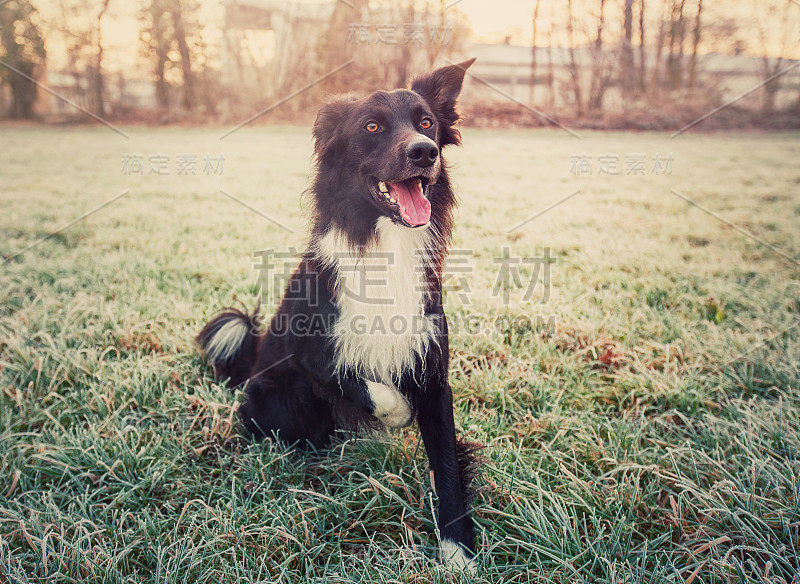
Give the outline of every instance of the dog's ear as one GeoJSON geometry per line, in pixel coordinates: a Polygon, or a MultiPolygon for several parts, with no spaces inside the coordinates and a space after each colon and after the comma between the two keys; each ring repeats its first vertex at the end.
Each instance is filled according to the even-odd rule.
{"type": "Polygon", "coordinates": [[[346,115],[349,105],[357,98],[350,94],[346,94],[328,99],[318,112],[313,128],[312,133],[315,140],[315,151],[318,161],[322,161],[328,154],[336,150],[339,140],[339,125],[346,115]]]}
{"type": "Polygon", "coordinates": [[[414,79],[411,85],[411,90],[423,97],[433,109],[441,124],[441,146],[460,143],[460,133],[453,126],[459,120],[460,116],[456,108],[457,99],[460,94],[466,70],[474,63],[475,58],[463,62],[440,68],[414,79]]]}

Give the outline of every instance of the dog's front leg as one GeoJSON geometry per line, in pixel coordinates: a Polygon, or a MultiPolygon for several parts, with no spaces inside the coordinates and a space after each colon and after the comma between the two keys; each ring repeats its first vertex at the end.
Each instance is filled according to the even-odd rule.
{"type": "Polygon", "coordinates": [[[442,560],[448,567],[473,573],[477,571],[477,565],[473,558],[474,550],[474,539],[473,522],[464,496],[462,476],[457,453],[451,388],[446,380],[428,384],[423,391],[418,408],[417,418],[433,473],[434,486],[439,502],[438,525],[440,531],[442,560]]]}

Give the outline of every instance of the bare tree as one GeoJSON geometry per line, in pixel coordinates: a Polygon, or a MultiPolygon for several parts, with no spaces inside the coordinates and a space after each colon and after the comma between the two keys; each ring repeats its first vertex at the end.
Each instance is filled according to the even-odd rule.
{"type": "MultiPolygon", "coordinates": [[[[469,27],[465,15],[456,11],[446,11],[452,0],[439,0],[439,6],[436,25],[441,33],[435,38],[435,42],[429,42],[424,45],[427,56],[427,70],[435,69],[441,56],[446,55],[452,60],[461,52],[469,36],[469,27]]],[[[433,22],[434,17],[428,15],[427,2],[426,3],[426,11],[423,19],[424,23],[434,26],[433,22]]]]}
{"type": "Polygon", "coordinates": [[[589,98],[589,110],[592,112],[597,112],[602,110],[604,97],[611,80],[611,69],[607,63],[606,56],[603,51],[603,47],[605,20],[605,12],[606,0],[600,0],[597,30],[592,52],[592,73],[589,98]]]}
{"type": "Polygon", "coordinates": [[[694,88],[696,83],[697,61],[698,48],[701,40],[701,24],[702,4],[702,0],[698,0],[693,36],[693,46],[689,70],[689,80],[688,85],[690,88],[694,88]]]}
{"type": "Polygon", "coordinates": [[[110,0],[103,0],[101,7],[97,15],[95,28],[96,32],[96,39],[95,50],[96,52],[95,65],[92,72],[93,82],[94,110],[100,116],[105,116],[104,82],[102,70],[103,49],[102,36],[102,20],[108,9],[110,0]]]}
{"type": "Polygon", "coordinates": [[[670,19],[671,15],[672,0],[662,0],[662,13],[659,20],[659,28],[657,37],[655,55],[650,84],[650,96],[654,96],[660,81],[659,74],[666,34],[667,18],[667,11],[670,11],[670,19]]]}
{"type": "MultiPolygon", "coordinates": [[[[348,40],[348,34],[344,34],[353,21],[365,13],[368,5],[368,0],[348,0],[348,3],[342,2],[335,2],[333,11],[320,53],[319,63],[321,63],[323,72],[332,70],[353,56],[354,47],[348,40]]],[[[327,94],[344,92],[354,88],[347,81],[344,76],[332,76],[324,81],[320,86],[320,93],[327,94]]],[[[352,68],[360,67],[360,63],[356,62],[352,68]]]]}
{"type": "Polygon", "coordinates": [[[170,62],[169,53],[172,35],[172,31],[167,14],[164,0],[150,0],[140,13],[140,22],[144,23],[140,34],[140,38],[146,58],[152,59],[155,82],[156,103],[160,109],[165,110],[169,108],[169,93],[166,78],[167,67],[170,62]]]}
{"type": "Polygon", "coordinates": [[[680,87],[682,79],[682,67],[684,32],[684,12],[685,0],[674,0],[672,4],[669,33],[669,51],[667,61],[667,70],[670,89],[676,89],[680,87]]]}
{"type": "Polygon", "coordinates": [[[551,2],[551,7],[549,21],[549,25],[547,33],[546,45],[548,49],[546,54],[548,55],[547,64],[548,103],[548,107],[551,109],[555,107],[555,90],[554,86],[555,82],[554,65],[554,60],[553,33],[555,26],[555,20],[554,16],[555,12],[555,4],[551,2]]]}
{"type": "Polygon", "coordinates": [[[198,104],[197,88],[198,78],[203,85],[202,102],[208,109],[214,109],[213,99],[208,99],[208,69],[203,68],[205,45],[202,41],[197,16],[199,6],[196,0],[147,0],[140,12],[140,20],[143,24],[140,33],[143,51],[152,64],[158,107],[165,111],[170,106],[168,76],[171,66],[177,66],[179,61],[182,82],[181,89],[181,106],[187,110],[194,110],[198,104]]]}
{"type": "Polygon", "coordinates": [[[13,118],[32,118],[34,114],[33,108],[37,95],[37,86],[27,78],[36,78],[41,72],[46,56],[43,38],[39,28],[35,22],[36,10],[30,3],[24,0],[19,0],[0,5],[0,47],[3,60],[22,74],[4,67],[0,67],[0,79],[4,84],[8,84],[11,90],[12,100],[9,116],[13,118]]]}
{"type": "Polygon", "coordinates": [[[530,100],[533,104],[535,97],[535,93],[537,61],[537,27],[538,17],[541,0],[536,0],[535,3],[532,20],[532,37],[531,62],[530,85],[530,100]]]}
{"type": "Polygon", "coordinates": [[[684,12],[685,0],[682,0],[679,13],[678,40],[678,54],[675,60],[675,80],[673,84],[673,89],[678,89],[683,86],[684,52],[685,39],[687,27],[686,18],[684,12]]]}
{"type": "Polygon", "coordinates": [[[191,4],[186,0],[172,0],[170,7],[170,12],[173,21],[174,35],[180,56],[183,84],[183,106],[188,110],[192,110],[195,105],[195,80],[191,62],[191,56],[187,39],[187,33],[184,20],[184,12],[197,9],[195,4],[191,4]]]}
{"type": "Polygon", "coordinates": [[[799,9],[789,0],[765,0],[753,5],[762,55],[761,62],[761,71],[764,82],[763,91],[763,110],[768,113],[775,109],[777,95],[780,89],[783,78],[781,74],[783,63],[792,47],[797,28],[797,20],[795,12],[799,9]]]}
{"type": "Polygon", "coordinates": [[[644,93],[646,89],[646,65],[645,20],[644,16],[645,12],[645,0],[640,0],[639,5],[639,90],[644,93]]]}
{"type": "Polygon", "coordinates": [[[105,114],[105,101],[102,66],[103,54],[102,23],[109,6],[109,0],[59,0],[60,13],[56,21],[56,27],[66,44],[69,71],[73,77],[75,91],[85,100],[92,111],[101,116],[105,114]]]}
{"type": "Polygon", "coordinates": [[[629,96],[633,87],[634,79],[632,74],[634,63],[632,38],[633,34],[633,0],[625,0],[624,7],[623,29],[624,35],[621,49],[620,68],[620,84],[624,96],[629,96]]]}
{"type": "Polygon", "coordinates": [[[460,11],[446,10],[451,0],[371,0],[348,0],[348,2],[336,2],[326,31],[320,40],[317,53],[322,73],[329,71],[352,59],[353,63],[342,74],[329,77],[319,87],[320,94],[372,91],[381,87],[404,87],[412,75],[420,71],[434,68],[447,57],[452,58],[461,51],[468,35],[467,22],[460,11]]]}
{"type": "Polygon", "coordinates": [[[576,58],[577,47],[575,41],[575,24],[572,7],[572,0],[567,0],[567,26],[568,48],[570,60],[568,67],[570,78],[570,84],[574,100],[578,113],[582,115],[584,111],[582,91],[581,72],[580,65],[576,58]]]}
{"type": "MultiPolygon", "coordinates": [[[[434,69],[439,58],[446,48],[439,38],[434,42],[426,44],[427,64],[427,69],[434,69]]],[[[439,0],[438,5],[438,10],[436,16],[439,28],[446,26],[447,18],[447,0],[439,0]]],[[[426,0],[423,22],[431,22],[434,18],[429,7],[429,4],[426,0]]],[[[408,43],[403,42],[405,49],[402,57],[410,59],[412,57],[408,51],[408,43]]]]}

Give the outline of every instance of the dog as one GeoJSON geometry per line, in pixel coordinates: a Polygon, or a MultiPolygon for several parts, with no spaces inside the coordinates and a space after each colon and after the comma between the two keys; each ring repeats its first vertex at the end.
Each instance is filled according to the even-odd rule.
{"type": "Polygon", "coordinates": [[[439,502],[438,519],[442,561],[454,571],[476,572],[474,528],[468,501],[476,457],[473,446],[456,438],[451,389],[448,379],[448,329],[443,309],[442,266],[451,237],[456,200],[441,153],[446,146],[461,144],[457,100],[470,60],[434,70],[413,80],[409,89],[376,92],[362,99],[349,94],[328,100],[319,110],[313,127],[315,172],[310,192],[313,206],[310,242],[265,333],[259,333],[258,314],[228,307],[208,322],[196,338],[219,380],[229,379],[229,387],[244,387],[245,399],[238,412],[242,425],[253,436],[273,438],[300,445],[324,446],[337,430],[367,427],[405,427],[416,418],[426,449],[439,502]]]}

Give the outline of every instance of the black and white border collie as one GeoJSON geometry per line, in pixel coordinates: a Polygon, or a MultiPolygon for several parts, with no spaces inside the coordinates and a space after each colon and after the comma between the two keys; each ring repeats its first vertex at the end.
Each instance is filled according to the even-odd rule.
{"type": "Polygon", "coordinates": [[[256,437],[269,437],[300,445],[323,446],[336,430],[363,427],[403,427],[417,420],[429,459],[439,503],[438,523],[443,561],[452,569],[476,571],[473,524],[468,498],[473,472],[473,448],[456,438],[451,390],[448,379],[448,330],[442,303],[441,270],[451,235],[455,198],[441,153],[443,147],[460,143],[456,102],[470,61],[438,69],[414,80],[409,90],[379,91],[359,100],[351,95],[331,99],[319,110],[314,126],[316,172],[312,187],[313,225],[310,242],[265,333],[260,334],[256,315],[228,308],[213,318],[197,336],[219,380],[228,379],[231,387],[244,386],[245,400],[238,413],[245,428],[256,437]]]}

